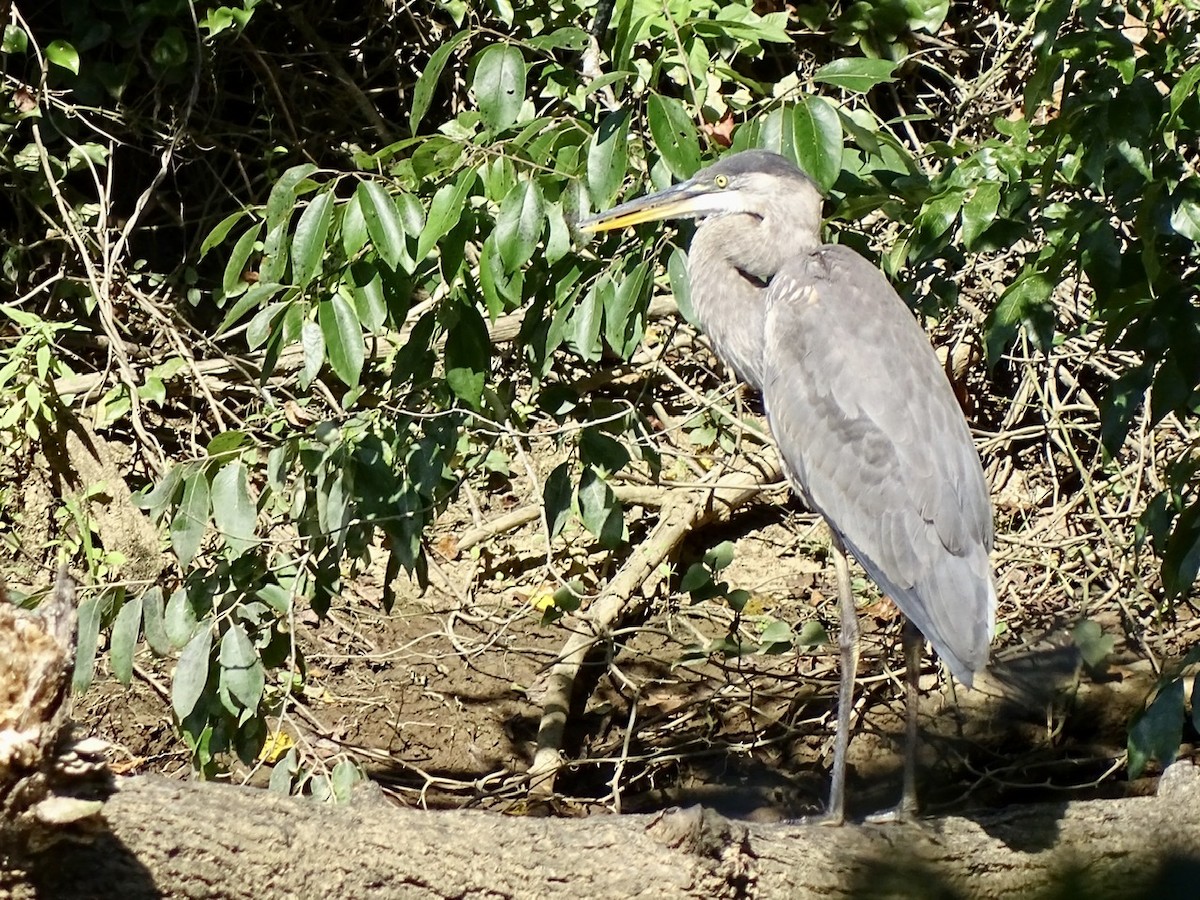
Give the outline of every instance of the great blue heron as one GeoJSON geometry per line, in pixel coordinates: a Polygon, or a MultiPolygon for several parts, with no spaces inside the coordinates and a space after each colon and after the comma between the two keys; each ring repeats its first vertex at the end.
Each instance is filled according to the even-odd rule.
{"type": "Polygon", "coordinates": [[[625,204],[580,223],[584,231],[607,230],[648,221],[683,218],[701,219],[689,252],[690,293],[695,312],[717,355],[744,381],[761,391],[768,420],[792,488],[829,523],[839,591],[841,676],[831,790],[824,822],[844,822],[845,768],[858,648],[857,617],[845,547],[908,618],[903,638],[907,667],[907,736],[902,799],[893,814],[900,819],[917,811],[915,768],[917,677],[924,635],[958,680],[969,687],[986,663],[994,626],[996,595],[988,556],[993,540],[992,512],[981,464],[957,400],[920,325],[882,274],[853,250],[820,240],[822,197],[815,183],[782,156],[758,150],[731,154],[673,188],[625,204]]]}

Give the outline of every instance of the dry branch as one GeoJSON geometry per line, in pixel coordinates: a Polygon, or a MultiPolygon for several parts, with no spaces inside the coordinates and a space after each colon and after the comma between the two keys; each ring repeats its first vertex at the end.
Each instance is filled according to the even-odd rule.
{"type": "Polygon", "coordinates": [[[727,520],[731,513],[758,495],[764,486],[778,481],[783,475],[773,448],[745,457],[756,471],[739,473],[716,480],[712,486],[669,493],[661,508],[658,521],[651,533],[636,549],[599,598],[590,605],[548,674],[548,686],[538,733],[536,753],[529,773],[532,795],[544,798],[553,794],[555,777],[562,764],[561,749],[575,681],[589,653],[637,609],[641,598],[648,595],[659,566],[670,557],[690,532],[706,524],[727,520]]]}
{"type": "MultiPolygon", "coordinates": [[[[196,376],[217,379],[229,376],[240,382],[252,380],[261,375],[262,365],[267,353],[251,353],[240,357],[213,358],[197,361],[190,369],[196,376]]],[[[96,372],[84,375],[60,377],[54,381],[55,392],[60,397],[76,397],[85,396],[104,387],[109,382],[110,372],[96,372]]],[[[513,340],[519,335],[526,313],[512,313],[500,317],[488,327],[489,339],[494,343],[505,343],[513,340]]],[[[378,347],[369,356],[379,356],[402,348],[408,341],[419,317],[413,316],[397,332],[380,335],[378,347]]],[[[297,344],[282,351],[274,362],[274,371],[278,373],[294,372],[304,366],[304,349],[297,344]]],[[[677,306],[671,297],[657,297],[650,304],[646,313],[647,319],[661,318],[676,312],[677,306]]],[[[438,349],[444,346],[445,339],[442,335],[437,344],[438,349]]]]}
{"type": "Polygon", "coordinates": [[[904,826],[749,825],[730,821],[697,807],[650,816],[609,816],[570,820],[520,817],[466,811],[430,812],[392,807],[367,790],[342,807],[324,806],[260,791],[206,783],[179,783],[156,777],[119,779],[103,810],[108,830],[91,843],[64,844],[0,873],[0,900],[190,898],[241,900],[308,897],[335,898],[656,898],[833,898],[866,896],[1010,898],[1029,895],[1069,872],[1076,895],[1097,898],[1170,897],[1163,865],[1172,858],[1175,873],[1195,873],[1200,849],[1200,780],[1189,763],[1156,797],[1027,806],[971,818],[956,817],[904,826]]]}

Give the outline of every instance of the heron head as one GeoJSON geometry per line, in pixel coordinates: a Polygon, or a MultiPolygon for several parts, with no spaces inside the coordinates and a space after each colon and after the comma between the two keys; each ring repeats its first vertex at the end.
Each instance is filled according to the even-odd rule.
{"type": "Polygon", "coordinates": [[[580,222],[579,229],[589,232],[605,231],[650,221],[686,218],[700,219],[741,214],[763,219],[784,200],[811,208],[819,226],[821,195],[815,183],[783,156],[768,151],[748,150],[733,154],[701,170],[689,180],[658,193],[633,200],[580,222]]]}

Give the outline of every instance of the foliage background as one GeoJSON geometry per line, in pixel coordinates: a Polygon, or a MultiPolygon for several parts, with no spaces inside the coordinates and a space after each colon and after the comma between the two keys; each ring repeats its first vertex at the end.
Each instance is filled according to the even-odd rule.
{"type": "MultiPolygon", "coordinates": [[[[310,609],[321,615],[372,565],[384,565],[385,596],[470,542],[438,530],[439,515],[477,494],[513,487],[545,550],[517,628],[564,628],[647,536],[656,516],[636,490],[697,479],[762,452],[752,414],[660,302],[672,290],[687,319],[682,237],[647,229],[586,247],[571,230],[579,216],[692,173],[727,147],[764,146],[792,156],[829,192],[830,236],[874,258],[931,327],[973,423],[997,498],[1004,645],[1017,646],[1066,623],[1087,665],[1100,670],[1116,645],[1148,664],[1154,685],[1129,734],[1128,775],[1173,756],[1191,727],[1184,680],[1193,676],[1192,588],[1200,563],[1195,441],[1200,342],[1196,288],[1200,215],[1198,57],[1194,3],[892,0],[806,4],[625,0],[612,3],[211,3],[56,1],[5,6],[0,392],[5,577],[34,600],[60,558],[87,574],[77,688],[87,690],[97,658],[125,685],[151,664],[169,674],[171,712],[196,767],[212,774],[240,759],[277,761],[275,729],[309,687],[298,636],[310,609]]],[[[721,637],[686,649],[682,660],[766,657],[822,643],[821,617],[778,617],[720,579],[733,548],[705,535],[655,595],[667,611],[685,594],[721,620],[721,637]]],[[[293,747],[274,769],[276,786],[289,788],[321,767],[293,747]]],[[[307,784],[336,794],[354,774],[346,765],[307,784]]]]}

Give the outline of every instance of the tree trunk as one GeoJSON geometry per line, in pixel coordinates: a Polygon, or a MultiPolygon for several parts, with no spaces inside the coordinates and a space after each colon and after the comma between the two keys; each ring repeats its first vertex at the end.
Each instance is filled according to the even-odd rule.
{"type": "Polygon", "coordinates": [[[470,811],[428,812],[394,807],[369,789],[344,806],[327,806],[245,788],[144,777],[117,779],[102,811],[106,827],[88,842],[69,840],[32,854],[0,875],[0,898],[79,898],[135,900],[158,897],[269,900],[273,898],[659,898],[952,897],[1007,898],[1029,895],[1054,884],[1071,887],[1070,897],[1195,897],[1200,891],[1200,779],[1190,763],[1174,768],[1157,797],[1028,806],[967,818],[955,817],[897,826],[748,825],[729,821],[698,807],[652,815],[559,819],[525,818],[470,811]]]}
{"type": "Polygon", "coordinates": [[[110,778],[94,741],[73,739],[64,711],[74,633],[72,584],[62,576],[54,595],[39,613],[29,614],[0,602],[0,900],[190,898],[269,900],[289,898],[657,898],[725,898],[950,897],[1009,898],[1057,888],[1056,897],[1156,898],[1200,896],[1200,770],[1185,762],[1166,770],[1155,797],[1040,805],[890,826],[752,825],[731,821],[698,807],[652,815],[549,819],[464,811],[430,812],[394,807],[377,788],[365,787],[346,805],[334,806],[214,783],[181,783],[158,777],[110,778]]]}

